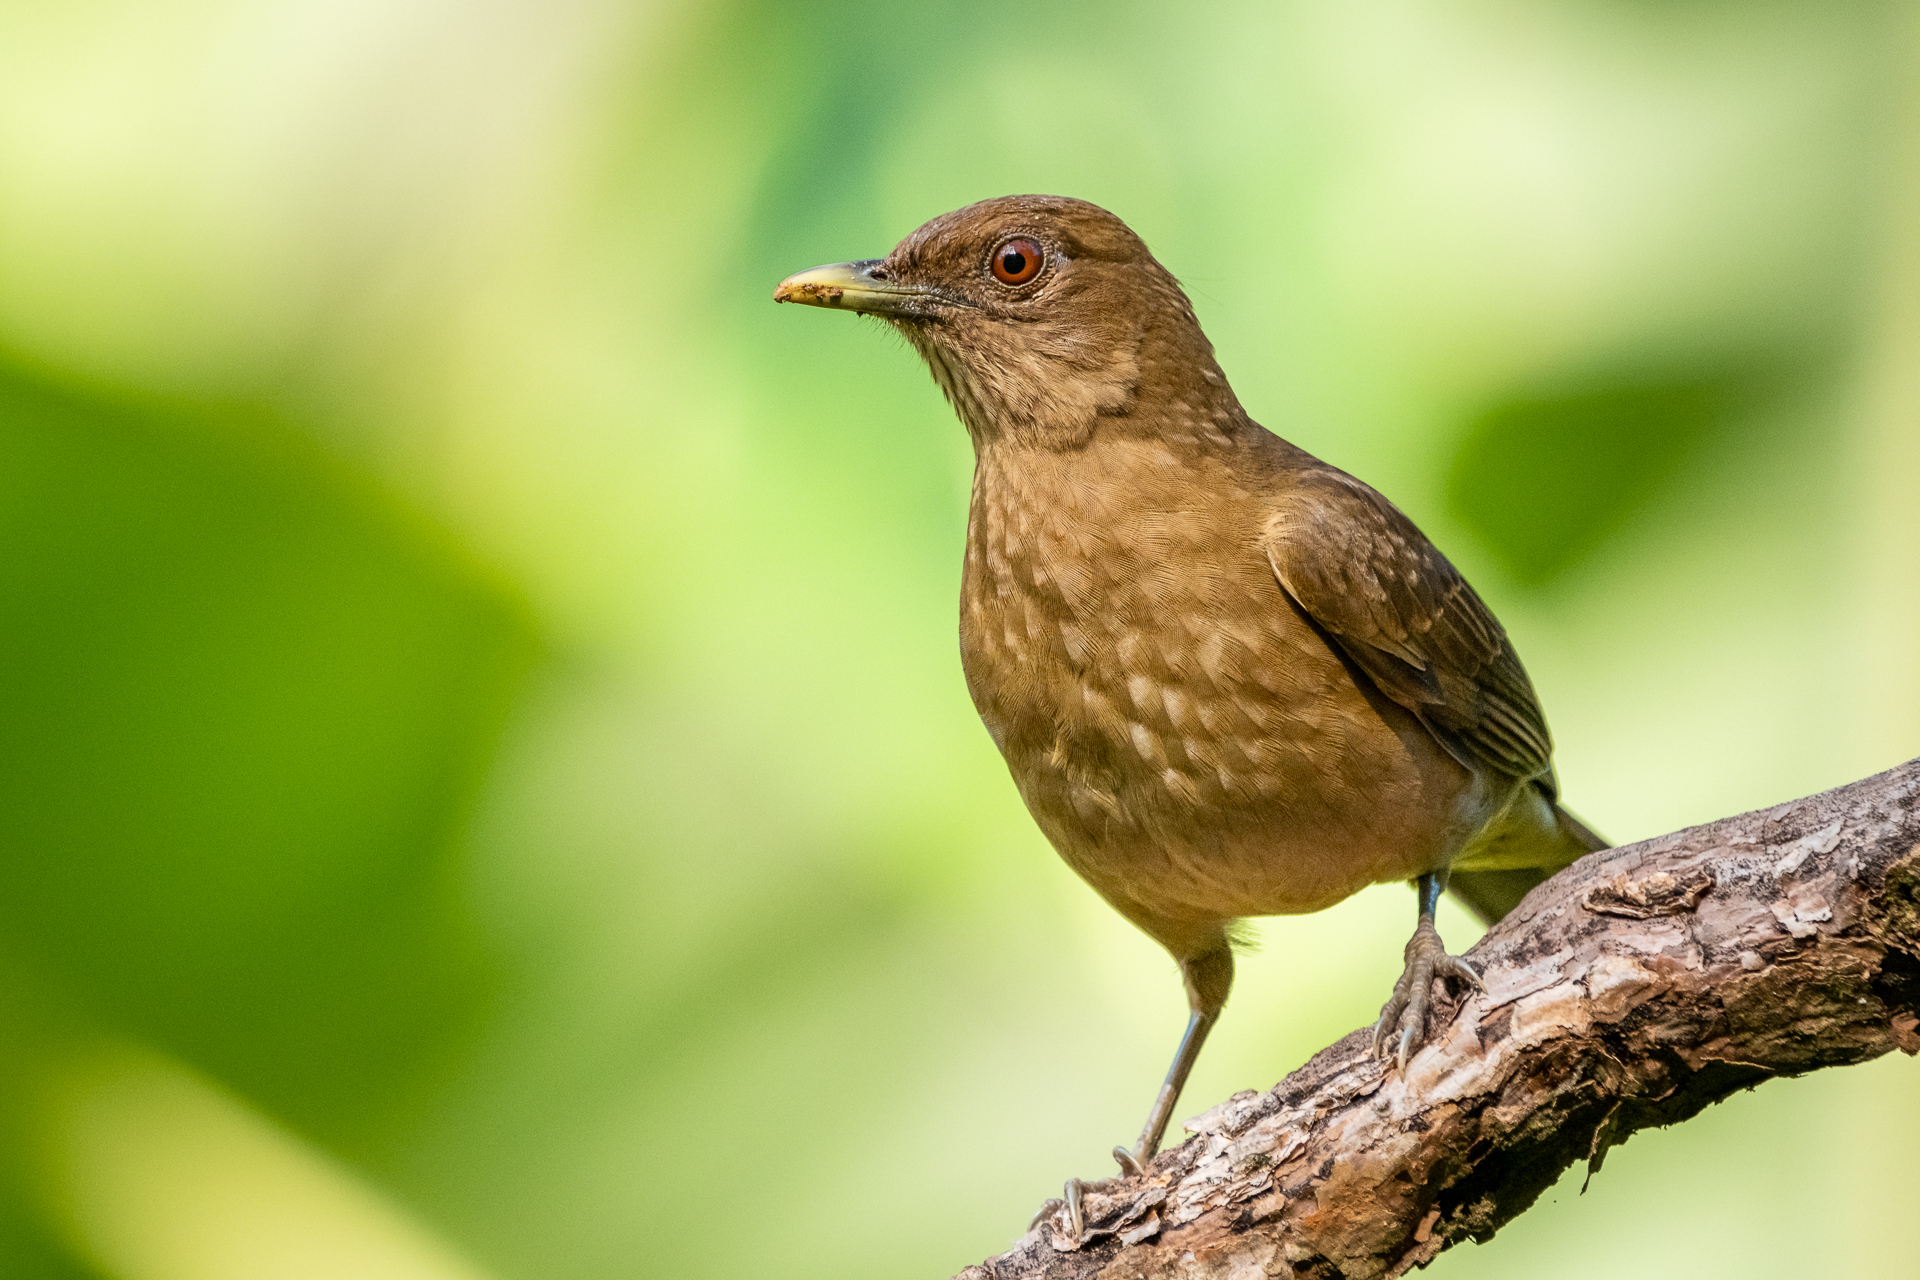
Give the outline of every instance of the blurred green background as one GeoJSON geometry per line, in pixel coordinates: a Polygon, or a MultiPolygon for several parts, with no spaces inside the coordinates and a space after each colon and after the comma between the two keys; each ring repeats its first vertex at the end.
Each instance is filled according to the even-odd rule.
{"type": "MultiPolygon", "coordinates": [[[[1072,879],[1033,830],[965,698],[953,638],[969,450],[918,361],[869,321],[771,305],[776,280],[813,263],[880,254],[926,218],[981,197],[1029,190],[1081,195],[1120,212],[1185,282],[1245,403],[1266,424],[1386,490],[1456,558],[1507,622],[1550,711],[1569,803],[1620,842],[1844,783],[1920,752],[1920,27],[1895,0],[1317,0],[1217,6],[410,0],[4,0],[0,42],[0,1275],[131,1280],[942,1276],[1004,1247],[1069,1173],[1096,1177],[1139,1119],[1185,1014],[1172,964],[1072,879]]],[[[1772,1085],[1616,1152],[1584,1198],[1570,1180],[1492,1243],[1443,1255],[1439,1276],[1913,1274],[1907,1215],[1920,1178],[1920,1080],[1904,1058],[1772,1085]]],[[[1267,922],[1182,1111],[1273,1081],[1374,1012],[1396,972],[1411,899],[1385,886],[1319,916],[1267,922]]]]}

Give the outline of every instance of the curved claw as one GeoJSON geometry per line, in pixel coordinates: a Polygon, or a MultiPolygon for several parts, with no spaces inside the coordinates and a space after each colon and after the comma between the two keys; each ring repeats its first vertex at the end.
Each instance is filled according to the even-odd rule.
{"type": "MultiPolygon", "coordinates": [[[[1078,1178],[1070,1178],[1064,1185],[1062,1199],[1050,1199],[1044,1202],[1028,1224],[1028,1231],[1035,1229],[1050,1215],[1064,1205],[1067,1211],[1073,1241],[1077,1245],[1085,1236],[1085,1219],[1084,1200],[1087,1184],[1078,1178]]],[[[1144,1176],[1143,1162],[1128,1148],[1116,1146],[1112,1153],[1120,1168],[1123,1176],[1132,1177],[1144,1176]]]]}
{"type": "Polygon", "coordinates": [[[1383,1057],[1382,1048],[1383,1042],[1390,1036],[1392,1028],[1396,1026],[1406,1002],[1397,985],[1395,991],[1383,1008],[1373,1028],[1370,1047],[1370,1055],[1377,1059],[1383,1057]]]}
{"type": "Polygon", "coordinates": [[[1439,968],[1443,971],[1439,976],[1457,978],[1476,990],[1484,990],[1484,984],[1478,972],[1464,959],[1444,953],[1440,958],[1439,968]]]}

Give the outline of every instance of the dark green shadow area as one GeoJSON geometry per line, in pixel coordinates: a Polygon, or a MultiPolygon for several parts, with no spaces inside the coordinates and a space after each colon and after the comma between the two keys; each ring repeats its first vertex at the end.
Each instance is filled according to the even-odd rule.
{"type": "Polygon", "coordinates": [[[15,1186],[0,1187],[0,1274],[11,1280],[98,1280],[100,1274],[69,1257],[41,1224],[34,1220],[25,1208],[28,1198],[23,1189],[15,1186]]]}
{"type": "Polygon", "coordinates": [[[1792,366],[1752,361],[1692,369],[1606,371],[1552,389],[1523,391],[1491,404],[1472,419],[1447,467],[1446,492],[1452,515],[1481,539],[1510,575],[1521,584],[1540,588],[1574,569],[1652,499],[1712,439],[1799,381],[1792,366]]]}
{"type": "Polygon", "coordinates": [[[465,822],[506,715],[538,652],[528,613],[431,529],[294,433],[259,419],[118,401],[0,364],[0,881],[0,950],[102,1020],[170,1050],[346,1154],[369,1155],[468,1042],[490,1002],[495,978],[464,915],[453,866],[465,822]]]}

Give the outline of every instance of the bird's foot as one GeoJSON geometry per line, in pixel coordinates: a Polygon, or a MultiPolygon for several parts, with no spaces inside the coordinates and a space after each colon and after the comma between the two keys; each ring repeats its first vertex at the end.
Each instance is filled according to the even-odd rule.
{"type": "MultiPolygon", "coordinates": [[[[1062,1198],[1046,1200],[1027,1226],[1030,1232],[1064,1205],[1067,1212],[1072,1242],[1077,1246],[1085,1235],[1085,1219],[1084,1200],[1086,1191],[1094,1184],[1075,1178],[1069,1178],[1064,1186],[1062,1198]]],[[[1111,1153],[1120,1167],[1122,1177],[1130,1178],[1144,1176],[1145,1164],[1136,1153],[1124,1147],[1116,1146],[1111,1153]]]]}
{"type": "Polygon", "coordinates": [[[1377,1058],[1392,1055],[1398,1069],[1404,1073],[1410,1055],[1426,1038],[1433,982],[1437,978],[1454,978],[1475,989],[1483,989],[1480,977],[1466,961],[1448,954],[1431,918],[1423,917],[1405,948],[1405,967],[1373,1030],[1372,1051],[1377,1058]]]}
{"type": "Polygon", "coordinates": [[[1090,1184],[1077,1178],[1069,1178],[1065,1184],[1062,1198],[1050,1198],[1043,1203],[1030,1221],[1027,1230],[1032,1232],[1064,1207],[1068,1218],[1068,1245],[1077,1249],[1085,1236],[1085,1220],[1084,1197],[1090,1184]]]}

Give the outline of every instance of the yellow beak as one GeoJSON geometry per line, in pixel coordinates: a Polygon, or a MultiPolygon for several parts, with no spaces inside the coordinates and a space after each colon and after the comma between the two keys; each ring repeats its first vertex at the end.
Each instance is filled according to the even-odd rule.
{"type": "Polygon", "coordinates": [[[933,296],[930,290],[874,277],[874,270],[881,265],[881,260],[866,260],[819,266],[793,275],[782,281],[775,290],[774,300],[881,315],[924,316],[925,304],[933,296]]]}

